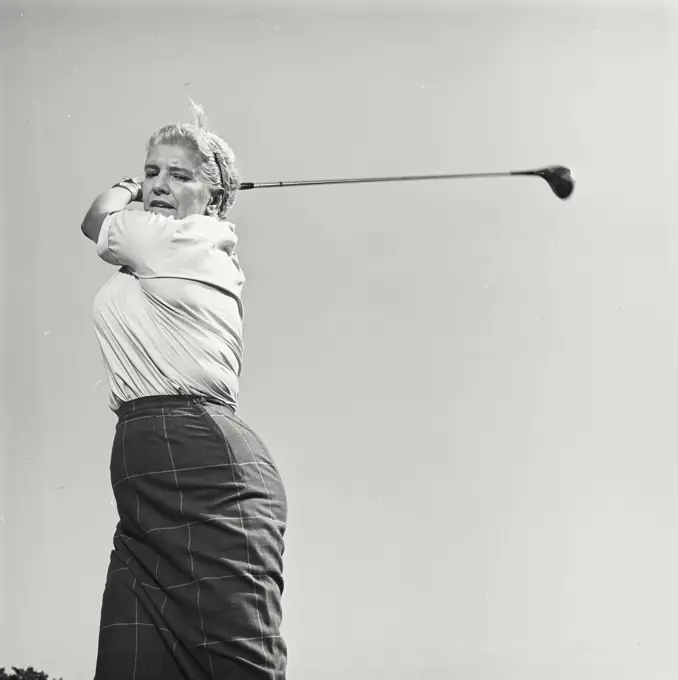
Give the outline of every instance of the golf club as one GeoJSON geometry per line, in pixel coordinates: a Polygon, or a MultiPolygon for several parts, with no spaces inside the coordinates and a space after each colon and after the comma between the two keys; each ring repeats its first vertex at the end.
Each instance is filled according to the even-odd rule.
{"type": "Polygon", "coordinates": [[[553,165],[541,169],[490,173],[421,175],[365,178],[314,180],[283,182],[257,183],[243,182],[240,186],[240,190],[247,190],[261,188],[300,186],[308,186],[338,184],[427,180],[501,177],[518,176],[535,176],[543,178],[549,185],[554,194],[562,200],[567,199],[573,192],[575,183],[571,171],[565,166],[553,165]]]}

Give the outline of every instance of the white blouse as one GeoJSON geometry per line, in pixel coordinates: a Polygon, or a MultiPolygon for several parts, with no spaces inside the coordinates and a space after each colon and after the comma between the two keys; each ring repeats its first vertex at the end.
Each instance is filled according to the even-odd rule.
{"type": "Polygon", "coordinates": [[[245,279],[235,252],[237,240],[234,224],[201,215],[193,215],[180,220],[141,210],[125,210],[106,216],[97,243],[97,251],[102,260],[121,268],[96,295],[93,307],[95,329],[103,357],[110,392],[109,405],[115,411],[123,402],[142,397],[164,395],[196,395],[220,402],[236,408],[243,353],[242,332],[243,312],[241,293],[245,279]]]}

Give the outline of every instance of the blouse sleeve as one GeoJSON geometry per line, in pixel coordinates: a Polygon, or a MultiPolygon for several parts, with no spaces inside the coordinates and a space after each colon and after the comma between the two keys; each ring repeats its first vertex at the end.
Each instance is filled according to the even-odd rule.
{"type": "Polygon", "coordinates": [[[178,220],[155,213],[138,210],[124,210],[107,216],[102,225],[97,244],[97,253],[106,262],[119,267],[125,266],[139,278],[152,278],[169,277],[189,279],[216,286],[238,296],[245,279],[239,265],[235,250],[237,239],[233,225],[229,222],[198,215],[178,220]]]}
{"type": "Polygon", "coordinates": [[[98,255],[105,261],[116,266],[126,266],[141,277],[157,275],[158,268],[162,266],[175,237],[177,222],[155,213],[133,210],[124,210],[109,214],[103,222],[97,245],[98,255]]]}

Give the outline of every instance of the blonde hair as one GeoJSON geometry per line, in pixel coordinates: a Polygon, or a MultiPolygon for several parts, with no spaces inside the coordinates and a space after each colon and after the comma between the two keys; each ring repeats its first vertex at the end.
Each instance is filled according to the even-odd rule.
{"type": "Polygon", "coordinates": [[[147,152],[157,144],[181,144],[186,145],[197,153],[200,172],[213,188],[222,188],[226,191],[218,210],[218,216],[223,219],[234,204],[241,181],[234,152],[223,139],[211,131],[209,122],[203,107],[189,98],[193,124],[183,123],[165,125],[151,136],[147,145],[147,152]]]}

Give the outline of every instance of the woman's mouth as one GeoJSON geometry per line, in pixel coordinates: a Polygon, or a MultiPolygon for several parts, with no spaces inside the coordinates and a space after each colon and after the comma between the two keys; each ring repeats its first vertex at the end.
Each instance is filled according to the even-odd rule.
{"type": "Polygon", "coordinates": [[[151,207],[163,208],[168,209],[174,209],[173,206],[172,206],[165,202],[164,201],[154,200],[155,201],[151,201],[150,206],[151,207]]]}

